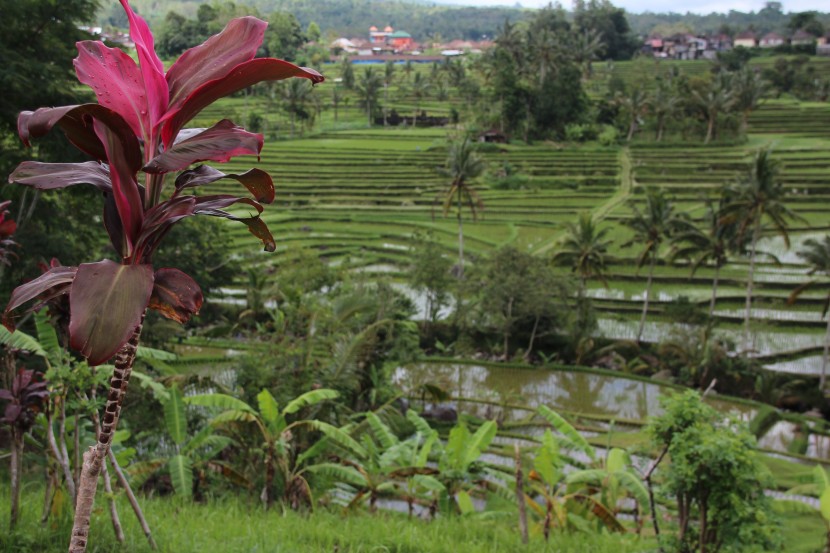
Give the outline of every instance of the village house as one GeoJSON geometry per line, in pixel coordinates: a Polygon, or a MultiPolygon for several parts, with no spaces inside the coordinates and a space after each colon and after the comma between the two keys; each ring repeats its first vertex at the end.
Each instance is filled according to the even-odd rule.
{"type": "Polygon", "coordinates": [[[736,35],[734,42],[734,46],[737,47],[753,48],[757,46],[757,38],[755,34],[751,31],[745,31],[736,35]]]}
{"type": "Polygon", "coordinates": [[[786,38],[774,32],[769,32],[762,37],[759,41],[759,47],[764,48],[771,48],[779,46],[786,44],[786,38]]]}
{"type": "Polygon", "coordinates": [[[813,45],[816,41],[816,37],[803,29],[800,29],[795,32],[791,38],[791,45],[796,46],[813,45]]]}

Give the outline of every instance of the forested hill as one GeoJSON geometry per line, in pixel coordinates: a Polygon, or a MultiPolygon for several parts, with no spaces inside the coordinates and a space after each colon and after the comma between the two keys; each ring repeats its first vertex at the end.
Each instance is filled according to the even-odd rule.
{"type": "MultiPolygon", "coordinates": [[[[440,36],[443,40],[460,38],[474,40],[495,36],[506,19],[514,22],[529,16],[533,11],[510,8],[482,8],[439,6],[429,3],[394,0],[237,0],[236,4],[249,4],[264,16],[274,11],[291,12],[305,28],[312,20],[325,32],[332,31],[341,36],[362,36],[367,34],[369,26],[374,25],[382,28],[387,25],[409,32],[417,40],[440,36]]],[[[213,3],[209,0],[131,0],[131,4],[155,27],[162,22],[168,11],[175,11],[188,18],[195,17],[199,4],[213,3]]],[[[112,7],[105,8],[101,14],[100,23],[126,27],[122,11],[116,2],[112,7]]]]}

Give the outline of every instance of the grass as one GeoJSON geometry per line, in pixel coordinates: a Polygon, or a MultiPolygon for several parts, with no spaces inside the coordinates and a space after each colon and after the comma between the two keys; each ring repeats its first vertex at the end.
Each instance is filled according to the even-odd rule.
{"type": "MultiPolygon", "coordinates": [[[[236,498],[214,499],[202,504],[185,502],[170,498],[139,498],[161,553],[202,553],[211,552],[234,553],[266,552],[273,553],[335,552],[342,553],[499,553],[509,551],[545,551],[561,553],[636,553],[654,550],[654,545],[650,539],[618,534],[554,534],[547,545],[538,533],[534,533],[528,546],[522,546],[512,513],[493,512],[461,518],[444,517],[430,522],[391,512],[342,514],[335,510],[318,509],[312,514],[281,513],[278,509],[266,513],[259,504],[236,498]]],[[[71,526],[68,514],[52,519],[45,528],[38,524],[43,492],[35,485],[27,485],[23,496],[21,526],[15,534],[4,533],[8,523],[8,510],[4,509],[0,518],[0,550],[10,553],[47,553],[65,551],[71,526]]],[[[88,552],[150,553],[150,549],[128,505],[119,495],[119,512],[127,539],[123,545],[115,541],[103,496],[98,496],[88,552]]],[[[0,505],[8,505],[8,487],[0,487],[0,505]]]]}

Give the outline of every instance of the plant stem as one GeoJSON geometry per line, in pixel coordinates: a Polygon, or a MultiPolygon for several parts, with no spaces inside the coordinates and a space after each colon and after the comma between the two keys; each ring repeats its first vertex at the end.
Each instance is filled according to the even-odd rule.
{"type": "Polygon", "coordinates": [[[10,527],[12,531],[16,526],[19,518],[20,474],[22,466],[23,439],[21,430],[12,426],[11,471],[10,469],[11,485],[10,527]]]}
{"type": "Polygon", "coordinates": [[[131,506],[150,545],[153,550],[159,549],[152,536],[151,531],[140,506],[123,472],[118,463],[114,453],[109,449],[108,456],[114,472],[119,483],[124,489],[131,506]]]}
{"type": "Polygon", "coordinates": [[[109,388],[103,421],[96,446],[89,449],[84,453],[74,521],[68,553],[85,553],[89,534],[90,522],[98,481],[104,460],[109,451],[111,441],[116,428],[138,345],[143,321],[143,317],[130,339],[115,355],[115,364],[109,388]]]}

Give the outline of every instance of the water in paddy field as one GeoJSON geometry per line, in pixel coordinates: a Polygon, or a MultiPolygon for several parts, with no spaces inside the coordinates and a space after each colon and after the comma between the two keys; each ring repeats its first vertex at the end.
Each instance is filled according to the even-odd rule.
{"type": "MultiPolygon", "coordinates": [[[[662,395],[674,393],[675,389],[655,383],[589,372],[569,370],[528,369],[495,365],[442,362],[437,363],[423,362],[398,367],[393,373],[392,380],[408,395],[417,399],[421,387],[426,384],[438,385],[452,396],[459,411],[471,415],[508,422],[528,421],[533,411],[542,404],[562,413],[603,419],[590,421],[593,426],[608,429],[610,421],[616,421],[615,430],[625,432],[627,428],[640,428],[647,418],[661,414],[659,400],[662,395]]],[[[803,430],[800,425],[787,421],[777,421],[759,440],[759,446],[766,450],[786,454],[793,442],[803,430]]],[[[752,421],[759,412],[756,406],[715,396],[707,398],[707,402],[718,410],[746,423],[752,421]]],[[[808,437],[806,456],[824,459],[830,458],[830,437],[810,433],[808,437]]],[[[538,438],[543,432],[542,425],[529,424],[510,430],[538,438]]]]}
{"type": "MultiPolygon", "coordinates": [[[[497,404],[520,405],[533,409],[543,404],[555,410],[621,419],[641,421],[661,413],[659,397],[674,390],[655,383],[583,371],[528,369],[490,365],[439,363],[416,363],[396,368],[392,376],[393,382],[409,395],[415,396],[424,384],[438,385],[454,397],[487,399],[497,404]]],[[[758,412],[754,407],[712,398],[711,403],[719,409],[747,421],[758,412]]],[[[465,405],[465,411],[471,410],[480,415],[491,405],[469,406],[465,405]]],[[[513,413],[509,408],[507,414],[525,418],[528,413],[513,413]]]]}

